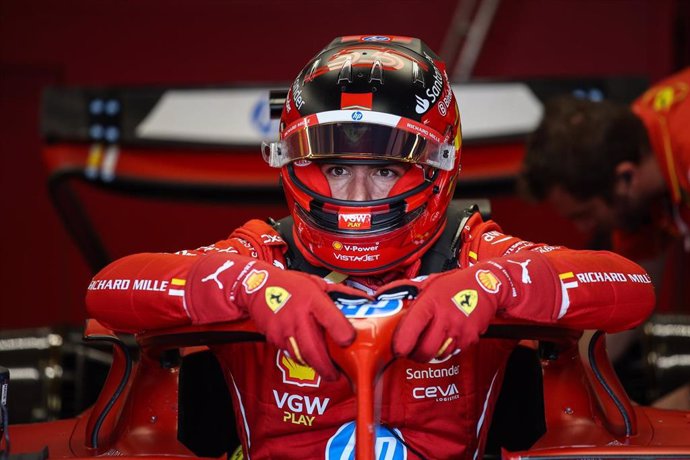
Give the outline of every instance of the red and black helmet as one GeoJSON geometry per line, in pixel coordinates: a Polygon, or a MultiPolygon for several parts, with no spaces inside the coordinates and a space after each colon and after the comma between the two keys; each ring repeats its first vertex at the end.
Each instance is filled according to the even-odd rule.
{"type": "Polygon", "coordinates": [[[271,166],[281,168],[281,177],[290,210],[294,220],[293,232],[297,247],[310,263],[348,274],[378,274],[409,264],[420,258],[439,236],[446,224],[446,211],[453,194],[460,165],[460,119],[456,101],[447,77],[444,63],[418,38],[376,35],[340,37],[334,40],[305,66],[290,88],[281,116],[279,141],[263,145],[263,156],[271,166]],[[352,201],[333,198],[327,180],[318,165],[320,159],[330,163],[378,163],[403,162],[411,165],[385,198],[369,201],[352,201]]]}

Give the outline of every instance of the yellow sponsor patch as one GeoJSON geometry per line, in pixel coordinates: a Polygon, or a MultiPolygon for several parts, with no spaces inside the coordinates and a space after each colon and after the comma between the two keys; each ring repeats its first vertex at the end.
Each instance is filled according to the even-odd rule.
{"type": "Polygon", "coordinates": [[[489,270],[478,270],[475,275],[476,279],[483,289],[490,293],[494,294],[498,292],[501,284],[500,280],[489,270]]]}
{"type": "Polygon", "coordinates": [[[332,244],[333,249],[338,251],[342,249],[343,248],[343,244],[342,243],[338,241],[334,241],[332,244]]]}
{"type": "Polygon", "coordinates": [[[265,283],[268,278],[268,272],[264,270],[259,270],[253,269],[244,279],[242,283],[247,294],[253,293],[260,289],[265,283]]]}
{"type": "Polygon", "coordinates": [[[287,302],[291,296],[291,295],[288,291],[281,287],[273,286],[268,286],[265,291],[265,298],[267,306],[276,314],[287,302]]]}
{"type": "Polygon", "coordinates": [[[276,361],[277,367],[280,371],[282,375],[282,381],[287,384],[303,387],[319,387],[321,378],[314,369],[304,364],[298,362],[297,359],[291,357],[287,351],[283,350],[279,350],[277,354],[276,361]]]}
{"type": "Polygon", "coordinates": [[[467,316],[468,316],[473,312],[476,307],[478,303],[478,294],[476,290],[472,289],[467,289],[457,292],[452,298],[452,300],[457,307],[461,311],[467,316]]]}

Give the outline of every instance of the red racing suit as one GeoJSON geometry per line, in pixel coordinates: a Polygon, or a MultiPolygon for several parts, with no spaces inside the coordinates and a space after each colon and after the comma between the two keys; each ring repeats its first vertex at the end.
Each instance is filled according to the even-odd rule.
{"type": "MultiPolygon", "coordinates": [[[[310,367],[300,365],[268,343],[244,343],[219,346],[214,349],[221,364],[232,396],[245,459],[324,458],[334,460],[351,459],[356,405],[350,385],[342,375],[335,383],[323,380],[310,367]]],[[[484,222],[478,213],[468,219],[461,232],[462,245],[457,256],[457,267],[461,270],[483,260],[508,261],[511,255],[528,252],[530,258],[547,260],[547,264],[503,264],[511,274],[522,301],[511,311],[499,311],[499,315],[579,328],[596,328],[612,331],[635,327],[648,316],[655,300],[649,277],[638,265],[610,252],[579,251],[529,242],[503,233],[493,221],[484,222]]],[[[404,359],[397,359],[383,375],[381,421],[377,434],[378,450],[386,452],[385,459],[472,459],[481,458],[492,413],[502,380],[506,361],[516,342],[491,338],[440,362],[420,363],[404,359]]],[[[255,219],[232,233],[228,239],[199,249],[171,254],[137,254],[118,260],[99,272],[88,287],[87,304],[89,314],[114,330],[134,331],[245,318],[244,310],[226,300],[219,305],[197,302],[191,293],[203,288],[193,267],[209,254],[220,254],[231,260],[236,254],[247,255],[284,266],[286,243],[271,226],[255,219]]],[[[414,276],[420,265],[416,263],[399,276],[414,276]]],[[[372,284],[372,279],[356,281],[372,284]]]]}
{"type": "Polygon", "coordinates": [[[688,282],[690,276],[690,190],[690,67],[655,84],[632,104],[632,110],[644,123],[653,152],[663,174],[671,201],[671,213],[662,203],[652,210],[654,221],[650,227],[631,235],[620,232],[614,233],[614,250],[635,260],[641,260],[652,257],[660,253],[666,253],[664,276],[659,291],[658,310],[662,312],[681,308],[685,313],[690,302],[690,289],[688,282]]]}

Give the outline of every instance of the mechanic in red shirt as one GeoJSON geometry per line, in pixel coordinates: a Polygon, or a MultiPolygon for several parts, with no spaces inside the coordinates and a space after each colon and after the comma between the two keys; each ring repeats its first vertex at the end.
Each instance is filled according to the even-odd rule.
{"type": "Polygon", "coordinates": [[[383,397],[376,446],[390,459],[481,458],[491,415],[514,340],[477,340],[495,316],[573,327],[616,331],[636,326],[647,317],[655,299],[648,275],[639,266],[614,253],[572,250],[525,241],[503,233],[493,221],[484,222],[477,212],[449,208],[460,167],[460,122],[458,108],[441,60],[417,38],[387,36],[349,36],[335,39],[305,66],[289,90],[281,118],[280,140],[264,145],[264,159],[279,168],[291,215],[277,223],[252,220],[215,244],[173,254],[136,254],[116,261],[97,274],[88,288],[88,313],[113,329],[133,332],[189,324],[202,325],[251,317],[268,342],[232,344],[215,347],[232,395],[245,458],[353,458],[355,400],[350,385],[330,360],[324,340],[326,334],[343,347],[354,340],[355,330],[327,293],[334,291],[377,299],[377,309],[392,301],[378,296],[404,285],[414,285],[419,291],[393,337],[393,349],[398,358],[383,375],[383,397]]]}
{"type": "Polygon", "coordinates": [[[522,175],[525,188],[533,198],[550,202],[561,214],[570,219],[582,230],[603,234],[613,231],[611,241],[613,250],[647,266],[658,287],[658,312],[678,311],[687,312],[690,305],[690,166],[690,67],[654,85],[629,107],[606,101],[595,102],[568,97],[554,99],[547,104],[543,120],[528,141],[522,175]]]}

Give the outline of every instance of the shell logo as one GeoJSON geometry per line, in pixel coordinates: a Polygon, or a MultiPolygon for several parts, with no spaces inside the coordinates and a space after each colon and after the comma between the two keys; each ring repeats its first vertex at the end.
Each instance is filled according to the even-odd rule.
{"type": "Polygon", "coordinates": [[[268,278],[268,272],[264,270],[259,270],[253,269],[244,279],[242,283],[245,289],[246,293],[250,294],[260,289],[265,283],[268,278]]]}
{"type": "Polygon", "coordinates": [[[342,249],[343,248],[343,244],[342,243],[338,241],[334,241],[332,244],[333,249],[338,251],[342,249]]]}
{"type": "Polygon", "coordinates": [[[498,292],[501,284],[501,282],[491,271],[487,270],[478,270],[475,275],[477,281],[484,290],[490,293],[494,294],[498,292]]]}
{"type": "Polygon", "coordinates": [[[276,364],[279,370],[281,371],[284,383],[304,387],[319,387],[320,383],[320,377],[313,368],[299,363],[294,360],[283,350],[279,350],[276,359],[276,364]]]}

